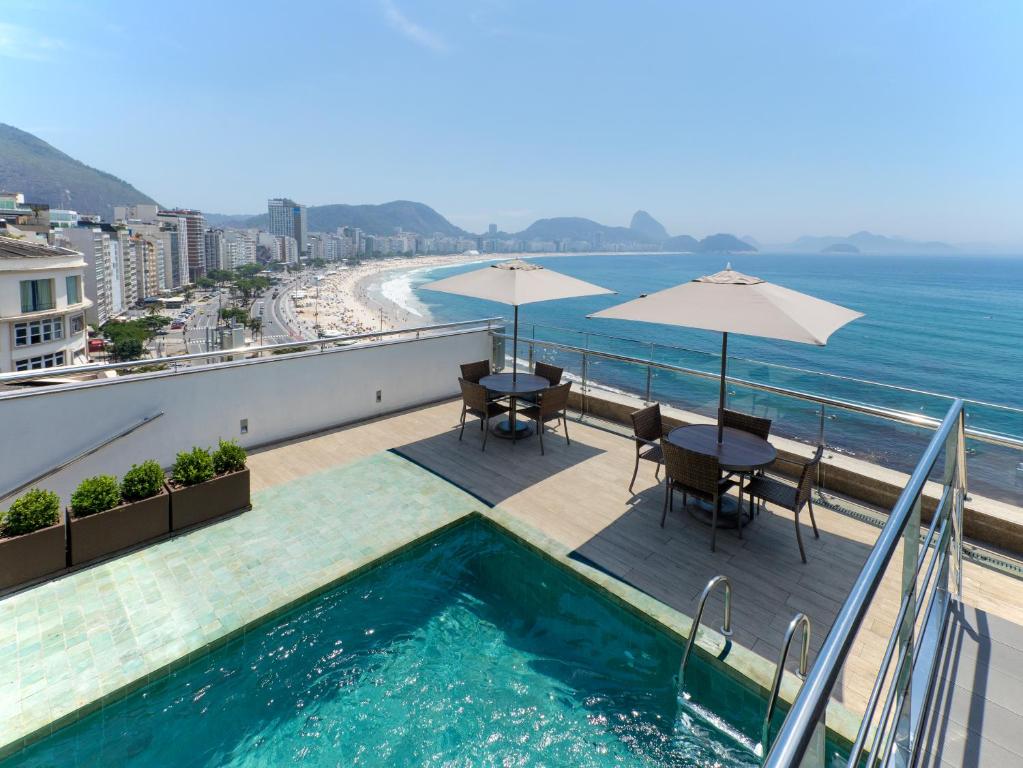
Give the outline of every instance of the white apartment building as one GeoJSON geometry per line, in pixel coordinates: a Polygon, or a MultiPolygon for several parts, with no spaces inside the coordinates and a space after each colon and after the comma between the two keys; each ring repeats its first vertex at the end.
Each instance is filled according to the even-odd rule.
{"type": "Polygon", "coordinates": [[[45,368],[86,362],[86,313],[93,303],[86,298],[84,274],[87,266],[81,254],[70,249],[0,236],[0,372],[6,372],[45,368]]]}
{"type": "Polygon", "coordinates": [[[118,283],[121,278],[121,270],[118,265],[119,258],[116,240],[112,244],[110,235],[98,227],[79,227],[60,230],[59,234],[60,242],[65,243],[72,249],[81,253],[86,263],[84,289],[86,295],[92,298],[93,302],[86,312],[86,321],[96,326],[100,326],[124,310],[121,301],[122,291],[118,283]]]}
{"type": "Polygon", "coordinates": [[[243,265],[257,263],[257,240],[254,233],[246,230],[224,230],[225,259],[226,269],[235,269],[243,265]]]}

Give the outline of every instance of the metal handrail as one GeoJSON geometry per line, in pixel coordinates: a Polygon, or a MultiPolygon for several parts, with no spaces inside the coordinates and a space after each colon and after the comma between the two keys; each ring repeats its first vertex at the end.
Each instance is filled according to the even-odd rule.
{"type": "MultiPolygon", "coordinates": [[[[921,498],[925,484],[939,457],[952,435],[963,436],[963,401],[957,399],[936,431],[889,515],[888,519],[839,613],[809,674],[764,762],[765,768],[790,768],[800,764],[826,708],[831,693],[854,641],[858,630],[869,609],[895,551],[908,525],[918,519],[921,498]]],[[[961,442],[957,438],[952,480],[958,488],[954,511],[958,514],[966,488],[965,470],[961,442]]],[[[859,757],[855,752],[850,761],[855,765],[859,757]]]]}
{"type": "Polygon", "coordinates": [[[87,449],[76,454],[70,458],[36,476],[5,493],[0,496],[0,501],[15,495],[87,457],[94,454],[108,445],[134,432],[138,429],[164,415],[163,410],[145,417],[114,435],[103,440],[87,449]]]}
{"type": "Polygon", "coordinates": [[[495,323],[504,322],[500,317],[486,318],[348,335],[338,335],[311,340],[293,341],[250,347],[243,347],[136,360],[105,363],[94,363],[76,366],[66,366],[0,374],[0,384],[16,383],[41,378],[62,377],[72,375],[159,365],[174,365],[188,361],[235,355],[249,355],[283,349],[321,347],[339,342],[369,340],[412,334],[419,334],[424,332],[471,326],[491,329],[495,323]]]}
{"type": "Polygon", "coordinates": [[[731,620],[731,600],[732,588],[729,579],[723,575],[714,576],[707,584],[700,597],[696,614],[692,622],[688,639],[680,664],[678,678],[678,685],[680,692],[683,686],[685,671],[701,622],[707,599],[714,588],[720,584],[723,585],[725,595],[723,624],[719,631],[726,637],[732,637],[731,620]]]}
{"type": "MultiPolygon", "coordinates": [[[[778,369],[795,373],[813,375],[863,385],[893,390],[906,393],[943,399],[952,402],[957,398],[950,394],[844,375],[831,372],[805,368],[751,358],[730,355],[729,360],[778,369]]],[[[709,357],[717,357],[716,353],[693,348],[659,342],[648,342],[639,339],[536,323],[532,323],[535,336],[535,328],[542,328],[562,332],[601,338],[628,342],[643,346],[656,347],[662,349],[703,355],[709,357]]],[[[968,404],[981,406],[1023,414],[1023,408],[994,402],[963,398],[968,404]]],[[[595,353],[601,350],[588,350],[595,353]]]]}
{"type": "Polygon", "coordinates": [[[798,613],[790,622],[787,628],[768,699],[768,703],[762,727],[762,748],[766,753],[769,748],[770,725],[776,706],[784,671],[785,664],[793,637],[797,628],[802,626],[801,649],[797,674],[801,680],[805,681],[808,671],[809,643],[812,630],[811,621],[805,613],[798,613]]]}
{"type": "MultiPolygon", "coordinates": [[[[728,376],[728,383],[754,390],[791,398],[819,405],[875,417],[899,423],[933,430],[939,428],[942,422],[935,418],[916,413],[824,396],[744,379],[728,376]]],[[[584,355],[584,359],[591,356],[623,363],[645,366],[655,369],[716,381],[720,380],[720,374],[614,353],[599,351],[538,339],[520,338],[520,342],[529,345],[531,350],[534,345],[584,355]]],[[[1023,451],[1023,439],[974,428],[965,428],[966,437],[991,444],[1023,451]]],[[[494,337],[506,339],[512,337],[492,331],[494,337]]],[[[954,402],[963,402],[960,398],[954,402]]]]}

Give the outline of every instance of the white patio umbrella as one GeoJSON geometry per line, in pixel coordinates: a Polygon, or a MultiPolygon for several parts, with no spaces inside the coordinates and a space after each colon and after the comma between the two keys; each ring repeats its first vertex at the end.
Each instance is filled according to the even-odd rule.
{"type": "Polygon", "coordinates": [[[513,363],[513,379],[517,374],[518,309],[520,305],[550,300],[591,295],[610,294],[615,292],[520,259],[515,259],[498,263],[451,277],[423,284],[420,288],[489,300],[514,306],[513,363]]]}
{"type": "Polygon", "coordinates": [[[734,271],[729,264],[724,271],[702,277],[595,313],[589,317],[630,320],[688,327],[721,332],[722,338],[718,423],[718,443],[722,441],[726,378],[728,333],[734,333],[824,346],[833,332],[863,315],[859,312],[734,271]]]}

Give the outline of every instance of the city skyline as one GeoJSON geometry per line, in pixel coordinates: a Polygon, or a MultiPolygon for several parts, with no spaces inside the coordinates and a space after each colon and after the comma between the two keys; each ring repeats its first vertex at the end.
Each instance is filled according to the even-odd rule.
{"type": "Polygon", "coordinates": [[[40,136],[86,163],[124,178],[165,205],[228,214],[258,214],[269,199],[285,191],[307,206],[420,199],[468,231],[519,231],[538,218],[576,215],[623,227],[636,208],[647,210],[674,234],[706,235],[723,230],[777,244],[805,234],[840,235],[864,229],[913,239],[1023,244],[1023,224],[1016,213],[1023,202],[1023,157],[1015,131],[1023,116],[1018,90],[1023,54],[1015,44],[1023,10],[1010,2],[972,5],[901,3],[831,9],[793,4],[737,10],[690,4],[617,11],[611,6],[452,3],[439,7],[388,0],[332,8],[321,6],[281,19],[265,4],[208,7],[185,3],[173,25],[152,9],[102,1],[85,10],[58,0],[42,0],[9,9],[0,28],[0,57],[34,72],[12,83],[3,120],[40,136]],[[61,88],[71,65],[85,67],[95,88],[61,88]],[[137,107],[128,123],[105,97],[121,92],[137,107]],[[169,76],[194,86],[176,90],[173,100],[157,83],[169,76]],[[201,110],[205,120],[185,121],[182,110],[201,110]],[[60,91],[61,100],[40,101],[37,93],[60,91]]]}

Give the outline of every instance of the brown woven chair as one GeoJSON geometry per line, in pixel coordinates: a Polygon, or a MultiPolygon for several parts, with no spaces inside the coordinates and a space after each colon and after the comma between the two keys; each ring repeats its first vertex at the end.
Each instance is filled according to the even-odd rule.
{"type": "MultiPolygon", "coordinates": [[[[721,506],[721,500],[728,490],[736,485],[735,481],[721,475],[721,469],[717,457],[688,450],[663,440],[662,445],[666,476],[666,491],[661,526],[664,526],[669,509],[673,507],[673,497],[676,490],[683,492],[683,506],[685,508],[689,494],[712,503],[711,552],[716,550],[716,539],[717,521],[721,506]]],[[[742,486],[739,484],[739,515],[742,509],[742,486]]],[[[739,538],[743,538],[741,520],[737,526],[739,538]]]]}
{"type": "Polygon", "coordinates": [[[507,406],[488,400],[486,388],[479,384],[460,378],[459,381],[461,389],[463,405],[460,419],[461,427],[459,435],[460,442],[464,433],[466,417],[470,414],[479,418],[483,437],[482,451],[485,450],[486,443],[489,432],[489,420],[494,416],[504,414],[509,410],[507,406]]]}
{"type": "Polygon", "coordinates": [[[563,372],[563,368],[548,364],[541,361],[535,363],[534,374],[542,377],[548,380],[551,386],[556,386],[561,383],[563,372]]]}
{"type": "Polygon", "coordinates": [[[808,508],[811,523],[815,538],[819,538],[819,533],[815,521],[812,503],[812,494],[816,470],[822,458],[824,448],[822,444],[817,449],[812,459],[805,463],[792,461],[787,459],[778,459],[786,463],[802,464],[799,480],[795,486],[772,477],[764,476],[754,477],[746,486],[746,491],[750,496],[751,510],[754,500],[769,502],[793,512],[798,546],[803,564],[807,562],[800,529],[799,514],[804,505],[808,508]]]}
{"type": "Polygon", "coordinates": [[[480,380],[491,373],[491,367],[490,362],[486,360],[476,362],[460,364],[461,378],[471,383],[478,384],[480,380]]]}
{"type": "Polygon", "coordinates": [[[566,413],[571,382],[570,381],[540,392],[537,404],[528,406],[518,412],[524,417],[533,420],[536,424],[536,429],[539,439],[542,455],[544,454],[543,435],[545,424],[550,421],[560,420],[564,425],[566,443],[570,445],[570,441],[568,433],[566,413]]]}
{"type": "Polygon", "coordinates": [[[630,414],[633,426],[633,435],[636,451],[634,471],[629,486],[630,493],[632,493],[641,460],[656,462],[655,479],[659,479],[659,472],[664,459],[660,441],[664,434],[664,429],[659,404],[655,403],[630,414]]]}
{"type": "Polygon", "coordinates": [[[759,417],[744,413],[725,409],[723,412],[723,426],[733,428],[753,434],[765,440],[768,439],[772,423],[771,419],[759,417]]]}

